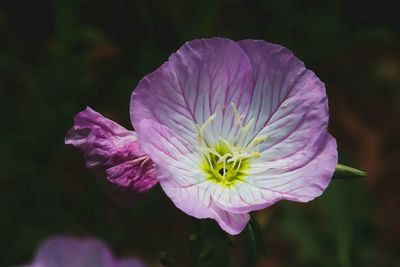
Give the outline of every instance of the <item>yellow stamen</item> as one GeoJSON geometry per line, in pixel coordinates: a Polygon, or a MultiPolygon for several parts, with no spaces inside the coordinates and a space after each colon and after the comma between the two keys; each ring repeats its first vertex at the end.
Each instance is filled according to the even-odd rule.
{"type": "Polygon", "coordinates": [[[247,147],[248,149],[252,149],[255,146],[266,141],[268,138],[268,136],[259,136],[261,137],[257,137],[252,140],[247,147]]]}
{"type": "Polygon", "coordinates": [[[197,132],[197,136],[199,144],[202,144],[202,142],[204,139],[204,133],[205,131],[215,118],[216,117],[216,113],[214,113],[206,120],[202,126],[201,126],[198,124],[196,124],[197,132]]]}
{"type": "MultiPolygon", "coordinates": [[[[252,117],[244,126],[244,122],[247,117],[242,114],[240,114],[235,103],[231,103],[231,107],[234,115],[234,126],[231,130],[235,135],[229,135],[229,139],[225,136],[218,136],[218,140],[212,139],[212,141],[217,143],[208,143],[205,136],[206,131],[216,117],[215,113],[210,116],[201,126],[197,124],[197,136],[200,144],[199,149],[204,155],[204,160],[201,166],[202,170],[206,173],[206,178],[224,187],[230,187],[235,185],[237,181],[244,181],[247,175],[247,171],[251,163],[251,159],[257,159],[263,155],[259,152],[259,145],[267,140],[267,136],[261,136],[249,140],[249,134],[256,121],[252,117]]],[[[227,107],[222,106],[222,113],[227,107]]]]}
{"type": "Polygon", "coordinates": [[[236,107],[235,103],[231,103],[231,106],[233,110],[235,118],[235,125],[241,124],[242,118],[242,117],[236,107]]]}

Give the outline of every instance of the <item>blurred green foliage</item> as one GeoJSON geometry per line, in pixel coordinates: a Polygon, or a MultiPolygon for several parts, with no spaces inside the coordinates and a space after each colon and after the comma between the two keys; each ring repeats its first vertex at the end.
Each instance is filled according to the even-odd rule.
{"type": "MultiPolygon", "coordinates": [[[[260,257],[256,266],[324,266],[328,267],[373,266],[399,266],[398,242],[400,241],[396,218],[388,218],[400,205],[399,197],[391,197],[398,182],[394,182],[400,172],[397,166],[388,164],[383,171],[376,158],[362,158],[382,150],[372,150],[375,140],[386,140],[378,130],[370,134],[352,122],[360,139],[372,142],[353,145],[358,138],[345,124],[354,114],[378,129],[385,129],[395,137],[397,119],[391,128],[387,127],[389,119],[400,110],[399,35],[392,26],[362,20],[347,1],[280,0],[254,1],[225,0],[221,1],[140,0],[24,1],[11,0],[0,3],[0,110],[1,114],[0,163],[0,267],[29,262],[40,241],[55,233],[68,233],[80,235],[94,235],[107,241],[119,255],[138,255],[154,265],[161,251],[168,251],[179,262],[189,262],[188,236],[195,231],[191,218],[176,209],[158,186],[130,209],[117,206],[101,192],[85,169],[82,155],[76,150],[63,144],[64,135],[72,123],[73,116],[87,105],[131,129],[128,113],[130,94],[140,79],[163,63],[169,55],[187,40],[204,37],[222,36],[234,39],[262,39],[286,45],[326,82],[331,108],[331,128],[338,141],[342,162],[373,171],[370,179],[334,181],[322,197],[308,204],[282,203],[254,215],[261,225],[266,241],[266,257],[260,257]],[[375,114],[383,114],[387,123],[380,127],[381,116],[375,114]],[[360,156],[358,151],[364,147],[369,149],[360,156]],[[363,114],[359,112],[365,105],[369,106],[363,114]]],[[[243,266],[246,257],[243,248],[246,241],[241,234],[232,247],[231,266],[243,266]]],[[[400,143],[391,139],[383,145],[384,155],[399,156],[400,143]]]]}

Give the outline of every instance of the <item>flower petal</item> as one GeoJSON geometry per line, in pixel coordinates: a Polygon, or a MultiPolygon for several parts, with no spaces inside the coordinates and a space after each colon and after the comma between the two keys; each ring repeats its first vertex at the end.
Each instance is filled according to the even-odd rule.
{"type": "Polygon", "coordinates": [[[253,86],[253,80],[250,61],[244,52],[237,43],[228,39],[218,38],[211,39],[204,39],[188,42],[170,57],[168,61],[155,71],[142,79],[132,95],[130,112],[133,125],[137,127],[142,119],[150,119],[158,122],[168,127],[172,132],[177,133],[187,142],[193,144],[198,142],[196,124],[201,126],[215,113],[215,119],[210,125],[205,137],[211,143],[218,141],[218,136],[228,136],[234,121],[234,114],[229,106],[234,102],[240,112],[244,112],[248,107],[253,86]]]}
{"type": "Polygon", "coordinates": [[[268,168],[263,168],[266,165],[262,163],[262,167],[258,168],[256,167],[249,180],[249,183],[257,186],[262,189],[267,188],[271,191],[282,194],[286,198],[294,201],[307,202],[321,195],[330,182],[336,166],[338,157],[336,140],[330,135],[327,133],[322,141],[319,148],[308,162],[303,162],[302,166],[297,165],[296,168],[288,169],[286,167],[287,161],[285,160],[273,162],[268,168]]]}
{"type": "Polygon", "coordinates": [[[213,208],[214,218],[222,229],[228,233],[232,235],[236,235],[240,233],[241,233],[246,226],[250,219],[250,215],[247,213],[235,213],[229,212],[223,209],[219,208],[215,205],[213,205],[213,208]]]}
{"type": "Polygon", "coordinates": [[[137,128],[138,132],[138,137],[142,142],[142,149],[149,154],[154,155],[153,160],[156,164],[158,177],[161,185],[163,189],[177,207],[186,213],[197,218],[212,218],[216,220],[221,227],[227,232],[231,234],[237,234],[241,232],[249,220],[248,214],[236,214],[230,213],[215,205],[212,201],[212,189],[216,185],[205,179],[204,174],[199,168],[201,160],[196,150],[178,137],[168,128],[152,120],[143,120],[137,128]]]}
{"type": "MultiPolygon", "coordinates": [[[[249,111],[245,118],[256,118],[255,123],[249,138],[264,136],[268,139],[259,146],[260,152],[265,152],[265,161],[289,156],[298,151],[306,152],[305,162],[317,151],[324,139],[327,131],[328,117],[328,103],[324,85],[312,71],[306,69],[301,61],[294,56],[292,52],[281,46],[261,41],[246,40],[238,42],[250,58],[255,76],[255,87],[249,111]]],[[[293,164],[288,167],[293,169],[293,164]]]]}
{"type": "Polygon", "coordinates": [[[70,266],[79,267],[114,267],[114,261],[111,253],[106,244],[98,240],[92,239],[87,239],[83,240],[66,236],[58,236],[48,240],[42,245],[40,247],[37,253],[32,267],[72,267],[70,266]]]}
{"type": "Polygon", "coordinates": [[[109,196],[116,201],[122,204],[131,204],[135,201],[137,197],[151,189],[157,182],[154,165],[148,156],[141,151],[138,144],[135,132],[127,130],[121,126],[89,108],[88,108],[76,115],[73,126],[67,134],[65,140],[65,144],[70,144],[80,149],[84,154],[87,161],[86,166],[96,177],[98,183],[109,196]]]}

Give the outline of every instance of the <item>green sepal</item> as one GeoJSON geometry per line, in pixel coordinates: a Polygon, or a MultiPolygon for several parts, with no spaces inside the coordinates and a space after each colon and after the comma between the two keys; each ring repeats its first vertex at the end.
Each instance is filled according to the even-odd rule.
{"type": "Polygon", "coordinates": [[[359,170],[355,168],[340,164],[337,164],[333,178],[336,179],[346,179],[353,178],[366,177],[367,175],[367,173],[363,171],[359,170]]]}

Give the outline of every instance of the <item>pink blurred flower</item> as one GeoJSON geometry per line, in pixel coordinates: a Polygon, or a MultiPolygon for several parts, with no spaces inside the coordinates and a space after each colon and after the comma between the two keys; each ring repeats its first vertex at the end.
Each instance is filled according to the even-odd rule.
{"type": "Polygon", "coordinates": [[[21,266],[19,267],[146,267],[143,263],[137,259],[133,258],[128,258],[120,260],[115,260],[107,245],[102,241],[95,239],[81,239],[69,236],[55,236],[45,241],[39,248],[32,263],[27,265],[21,266]]]}

